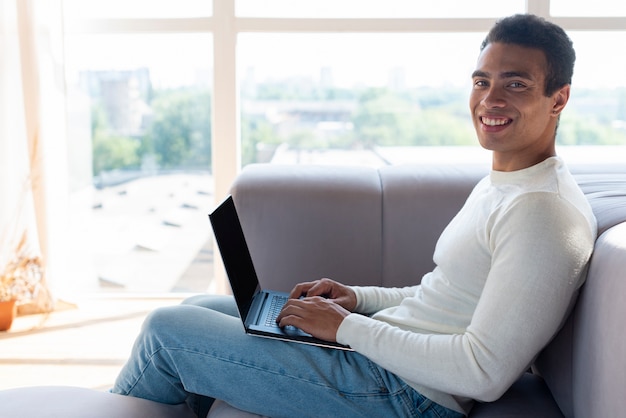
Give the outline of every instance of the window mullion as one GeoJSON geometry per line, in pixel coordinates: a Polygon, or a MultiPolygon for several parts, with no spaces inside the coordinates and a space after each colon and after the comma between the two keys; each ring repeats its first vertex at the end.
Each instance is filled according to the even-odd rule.
{"type": "Polygon", "coordinates": [[[215,193],[217,199],[221,199],[226,196],[231,183],[239,170],[238,129],[236,71],[236,39],[237,35],[234,25],[234,0],[214,0],[214,10],[215,24],[213,36],[214,42],[214,57],[213,61],[214,71],[212,137],[213,173],[216,180],[215,193]]]}
{"type": "MultiPolygon", "coordinates": [[[[236,45],[237,33],[235,27],[235,14],[234,0],[214,0],[214,15],[215,23],[213,35],[214,48],[213,65],[214,69],[212,101],[212,169],[214,185],[214,195],[216,202],[221,201],[229,192],[230,187],[239,171],[241,165],[240,150],[240,139],[236,69],[236,45]]],[[[216,288],[210,290],[219,293],[227,293],[228,287],[223,266],[219,257],[214,257],[214,281],[216,288]]]]}
{"type": "Polygon", "coordinates": [[[546,18],[550,17],[550,0],[526,0],[526,9],[528,13],[537,15],[546,18]]]}

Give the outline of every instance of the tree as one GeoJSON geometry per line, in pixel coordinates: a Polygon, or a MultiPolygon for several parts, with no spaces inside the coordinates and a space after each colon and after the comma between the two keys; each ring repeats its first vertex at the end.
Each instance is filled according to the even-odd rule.
{"type": "Polygon", "coordinates": [[[153,118],[142,147],[142,153],[147,154],[154,153],[160,166],[166,168],[192,167],[209,169],[211,165],[211,123],[210,94],[206,91],[199,91],[195,89],[178,89],[158,92],[152,104],[153,118]]]}
{"type": "Polygon", "coordinates": [[[106,113],[100,104],[95,104],[91,111],[91,123],[93,147],[92,149],[93,167],[93,175],[96,176],[105,171],[120,169],[134,168],[138,167],[140,159],[138,153],[140,145],[138,140],[131,138],[113,134],[110,129],[107,120],[106,113]]]}
{"type": "Polygon", "coordinates": [[[461,117],[455,115],[445,109],[436,109],[426,109],[421,112],[412,120],[411,139],[408,145],[419,146],[434,146],[473,145],[477,143],[475,133],[470,121],[469,116],[461,117]]]}
{"type": "Polygon", "coordinates": [[[109,171],[119,169],[135,168],[139,166],[140,160],[138,154],[140,144],[136,139],[117,136],[109,136],[101,134],[97,134],[93,139],[93,154],[94,158],[93,165],[93,171],[94,177],[104,171],[109,171]]]}
{"type": "Polygon", "coordinates": [[[242,131],[241,135],[242,149],[242,165],[259,162],[267,162],[270,158],[277,146],[281,143],[281,139],[277,136],[271,124],[267,121],[263,119],[257,118],[246,117],[242,114],[242,131]]]}
{"type": "Polygon", "coordinates": [[[366,91],[359,100],[358,109],[353,119],[354,131],[357,142],[366,147],[371,147],[377,145],[409,145],[411,135],[411,120],[419,111],[419,107],[410,101],[386,89],[373,88],[366,91]]]}
{"type": "Polygon", "coordinates": [[[457,97],[448,93],[442,97],[451,98],[451,102],[443,101],[431,93],[426,97],[422,97],[417,94],[411,97],[382,89],[371,89],[362,96],[359,102],[359,108],[354,118],[355,134],[358,140],[363,142],[365,146],[418,146],[471,145],[475,143],[475,136],[466,112],[458,112],[457,97]],[[422,106],[416,105],[421,99],[428,105],[422,106]]]}

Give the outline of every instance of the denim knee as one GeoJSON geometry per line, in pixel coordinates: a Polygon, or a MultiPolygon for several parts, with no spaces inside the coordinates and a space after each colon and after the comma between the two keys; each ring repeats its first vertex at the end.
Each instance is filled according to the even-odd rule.
{"type": "Polygon", "coordinates": [[[193,327],[193,322],[190,318],[187,307],[181,305],[177,306],[159,307],[148,314],[143,323],[141,333],[144,337],[155,338],[165,344],[164,338],[166,339],[174,337],[176,341],[189,331],[193,333],[197,333],[197,327],[193,327]]]}
{"type": "Polygon", "coordinates": [[[239,317],[239,315],[233,296],[201,294],[199,295],[190,296],[181,302],[182,305],[191,305],[206,308],[233,316],[239,317]]]}

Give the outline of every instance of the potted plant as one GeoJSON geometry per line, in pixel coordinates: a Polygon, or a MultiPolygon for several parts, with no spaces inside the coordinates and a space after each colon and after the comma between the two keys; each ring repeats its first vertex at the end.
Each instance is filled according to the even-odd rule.
{"type": "Polygon", "coordinates": [[[5,331],[10,328],[17,311],[17,304],[21,302],[33,299],[36,295],[39,289],[43,275],[43,267],[40,257],[30,255],[26,244],[27,240],[25,232],[15,250],[13,257],[8,262],[0,274],[0,331],[5,331]]]}

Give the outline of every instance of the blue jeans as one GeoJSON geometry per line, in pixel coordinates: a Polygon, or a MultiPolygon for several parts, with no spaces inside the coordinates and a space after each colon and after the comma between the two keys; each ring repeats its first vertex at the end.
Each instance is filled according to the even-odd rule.
{"type": "Polygon", "coordinates": [[[111,392],[173,404],[187,402],[194,405],[199,416],[204,416],[214,399],[220,399],[239,409],[275,418],[284,417],[456,417],[464,416],[437,404],[422,396],[400,379],[357,353],[249,336],[245,334],[232,297],[203,295],[188,299],[179,306],[159,308],[147,317],[127,363],[120,373],[111,392]]]}

